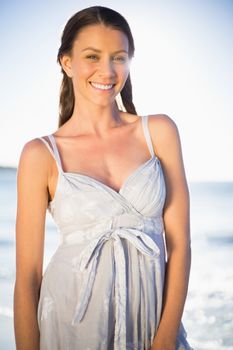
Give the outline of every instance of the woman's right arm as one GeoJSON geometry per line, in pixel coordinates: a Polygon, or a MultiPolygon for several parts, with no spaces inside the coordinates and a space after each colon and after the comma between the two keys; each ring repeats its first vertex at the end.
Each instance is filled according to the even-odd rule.
{"type": "Polygon", "coordinates": [[[45,148],[41,141],[36,139],[29,142],[24,146],[19,163],[17,177],[17,205],[16,228],[16,277],[14,293],[14,325],[16,346],[17,350],[39,350],[39,330],[37,320],[37,311],[43,267],[44,235],[46,210],[48,202],[48,194],[49,162],[48,152],[45,152],[45,148]]]}

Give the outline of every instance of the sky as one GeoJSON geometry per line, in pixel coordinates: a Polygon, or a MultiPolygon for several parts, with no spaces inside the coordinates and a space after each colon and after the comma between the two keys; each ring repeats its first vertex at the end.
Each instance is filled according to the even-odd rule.
{"type": "Polygon", "coordinates": [[[88,6],[99,5],[110,7],[120,12],[129,22],[135,41],[136,51],[131,66],[134,102],[139,115],[165,113],[175,121],[180,134],[186,173],[188,181],[233,181],[233,47],[233,1],[225,0],[182,0],[104,1],[45,0],[37,1],[24,1],[0,0],[0,37],[1,43],[0,68],[1,72],[0,95],[0,166],[17,166],[22,149],[25,143],[34,138],[49,134],[57,130],[59,89],[61,78],[60,68],[56,62],[56,57],[63,28],[68,19],[76,12],[88,6]]]}

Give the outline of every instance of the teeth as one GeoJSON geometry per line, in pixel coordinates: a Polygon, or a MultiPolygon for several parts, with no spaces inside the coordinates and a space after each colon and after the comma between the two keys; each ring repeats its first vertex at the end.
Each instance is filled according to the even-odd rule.
{"type": "Polygon", "coordinates": [[[91,85],[96,88],[104,90],[108,90],[112,88],[113,86],[113,84],[102,84],[91,82],[91,85]]]}

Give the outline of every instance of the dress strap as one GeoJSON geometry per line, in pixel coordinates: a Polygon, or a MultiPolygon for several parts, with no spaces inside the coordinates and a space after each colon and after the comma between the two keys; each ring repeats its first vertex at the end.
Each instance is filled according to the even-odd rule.
{"type": "Polygon", "coordinates": [[[48,135],[48,137],[52,145],[53,150],[54,154],[54,156],[57,162],[61,169],[62,169],[61,159],[59,153],[56,143],[54,136],[51,134],[52,135],[48,135]]]}
{"type": "Polygon", "coordinates": [[[62,170],[61,162],[58,150],[56,146],[55,139],[54,141],[53,135],[48,135],[48,137],[50,141],[51,145],[49,143],[44,137],[39,137],[39,138],[45,145],[55,160],[58,167],[59,171],[63,171],[62,170]],[[52,144],[52,148],[51,146],[52,144]]]}
{"type": "Polygon", "coordinates": [[[154,150],[151,138],[149,129],[148,124],[148,115],[144,116],[142,116],[142,124],[144,133],[149,150],[152,157],[155,156],[154,150]]]}

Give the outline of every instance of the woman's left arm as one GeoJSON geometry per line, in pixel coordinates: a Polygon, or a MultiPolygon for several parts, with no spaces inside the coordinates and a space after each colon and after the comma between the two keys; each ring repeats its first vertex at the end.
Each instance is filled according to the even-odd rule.
{"type": "Polygon", "coordinates": [[[191,261],[190,234],[190,212],[189,192],[185,174],[179,133],[175,123],[168,117],[164,115],[160,115],[155,117],[150,118],[150,125],[153,144],[156,152],[161,162],[165,179],[166,189],[166,199],[164,209],[164,224],[167,252],[167,258],[166,273],[163,300],[163,308],[160,323],[152,346],[152,350],[175,350],[178,333],[184,306],[187,293],[189,276],[191,261]]]}

